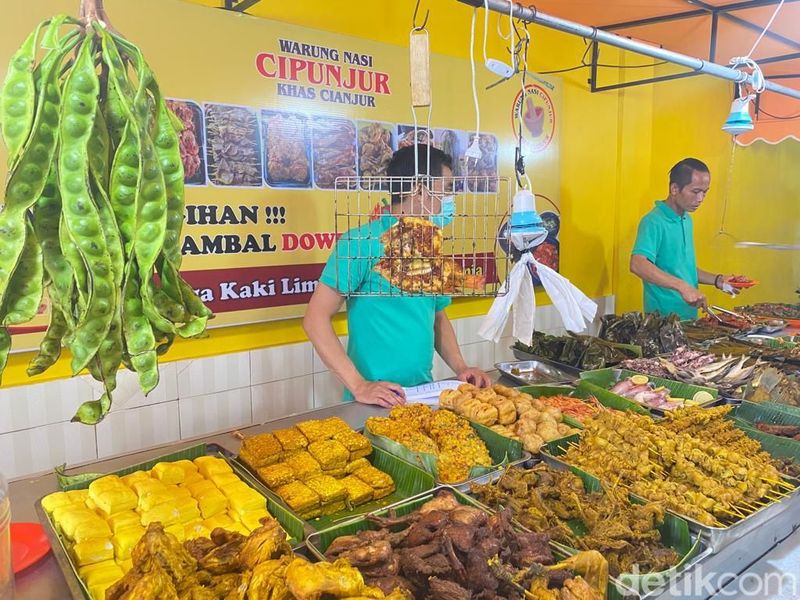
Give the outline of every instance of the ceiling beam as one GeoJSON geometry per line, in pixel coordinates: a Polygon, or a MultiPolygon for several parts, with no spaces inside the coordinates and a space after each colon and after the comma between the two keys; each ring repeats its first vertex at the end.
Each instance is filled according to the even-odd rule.
{"type": "MultiPolygon", "coordinates": [[[[701,9],[706,10],[711,14],[719,14],[720,17],[760,34],[764,27],[736,15],[730,13],[737,10],[743,10],[760,6],[766,6],[770,4],[777,4],[776,0],[752,0],[752,2],[743,2],[720,7],[708,4],[702,0],[685,0],[686,3],[695,6],[699,6],[701,9]],[[737,5],[740,8],[732,8],[737,5]]],[[[800,49],[800,42],[768,30],[764,36],[796,49],[800,49]]]]}
{"type": "Polygon", "coordinates": [[[262,0],[225,0],[224,5],[224,9],[243,13],[254,6],[262,0]]]}

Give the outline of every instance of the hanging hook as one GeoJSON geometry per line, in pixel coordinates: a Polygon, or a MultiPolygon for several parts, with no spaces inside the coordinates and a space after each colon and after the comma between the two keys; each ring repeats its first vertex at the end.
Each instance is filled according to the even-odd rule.
{"type": "Polygon", "coordinates": [[[425,29],[429,17],[430,11],[426,9],[426,12],[423,23],[418,26],[417,23],[417,18],[420,5],[420,0],[416,0],[416,3],[413,15],[412,23],[412,27],[413,31],[421,31],[425,29]]]}

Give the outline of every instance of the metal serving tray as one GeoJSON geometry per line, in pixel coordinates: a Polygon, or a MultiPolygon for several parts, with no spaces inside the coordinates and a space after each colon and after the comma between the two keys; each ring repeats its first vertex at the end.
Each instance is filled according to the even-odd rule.
{"type": "MultiPolygon", "coordinates": [[[[714,553],[731,544],[765,524],[778,515],[790,509],[798,515],[797,520],[800,524],[800,486],[796,488],[780,501],[771,503],[739,521],[727,527],[714,527],[703,524],[689,517],[674,511],[669,511],[687,521],[691,530],[697,532],[703,536],[705,544],[714,553]]],[[[541,454],[544,462],[556,468],[567,470],[571,469],[571,465],[559,457],[553,455],[543,447],[541,454]]],[[[631,496],[644,502],[648,500],[632,493],[631,496]]],[[[797,485],[796,481],[784,477],[784,480],[793,485],[797,485]]]]}
{"type": "Polygon", "coordinates": [[[520,361],[537,361],[554,367],[564,372],[575,376],[579,375],[582,369],[563,363],[533,354],[524,351],[513,345],[509,347],[512,351],[515,357],[520,361]]]}
{"type": "Polygon", "coordinates": [[[496,363],[495,368],[506,376],[524,385],[553,384],[562,384],[574,382],[578,377],[576,373],[570,373],[560,368],[539,360],[523,360],[525,361],[505,362],[496,363]]]}

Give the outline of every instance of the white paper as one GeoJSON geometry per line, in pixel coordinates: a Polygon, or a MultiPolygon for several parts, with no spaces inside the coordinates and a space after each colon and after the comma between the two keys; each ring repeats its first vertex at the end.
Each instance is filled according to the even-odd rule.
{"type": "Polygon", "coordinates": [[[410,403],[418,403],[434,405],[438,405],[441,392],[445,390],[454,389],[463,384],[463,381],[451,380],[442,380],[419,385],[412,387],[403,387],[406,397],[406,401],[410,403]]]}

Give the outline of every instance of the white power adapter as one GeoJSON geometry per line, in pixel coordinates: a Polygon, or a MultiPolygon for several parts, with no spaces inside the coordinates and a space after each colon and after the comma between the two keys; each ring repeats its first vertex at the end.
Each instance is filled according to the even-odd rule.
{"type": "Polygon", "coordinates": [[[515,71],[513,67],[495,58],[488,58],[485,63],[486,68],[491,72],[504,79],[508,79],[515,75],[515,71]]]}

